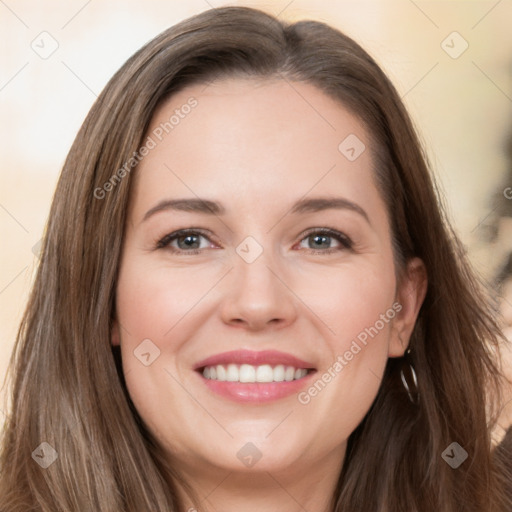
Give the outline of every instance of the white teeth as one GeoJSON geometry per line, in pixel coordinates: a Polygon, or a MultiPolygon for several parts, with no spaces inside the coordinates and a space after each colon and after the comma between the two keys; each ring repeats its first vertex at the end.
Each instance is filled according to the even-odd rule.
{"type": "Polygon", "coordinates": [[[277,382],[281,382],[285,380],[285,370],[284,365],[277,365],[273,370],[273,380],[277,382]]]}
{"type": "Polygon", "coordinates": [[[256,381],[259,382],[273,382],[273,370],[271,366],[269,365],[262,365],[257,367],[256,372],[256,381]]]}
{"type": "Polygon", "coordinates": [[[222,381],[226,381],[226,371],[224,367],[220,365],[219,364],[216,368],[216,372],[217,374],[216,376],[217,380],[222,381]]]}
{"type": "Polygon", "coordinates": [[[299,379],[305,377],[309,371],[303,368],[297,369],[291,366],[278,365],[274,367],[268,364],[257,366],[246,364],[239,365],[233,364],[228,364],[227,367],[220,365],[205,367],[203,370],[203,376],[208,379],[223,381],[249,383],[258,382],[262,383],[290,381],[299,379]]]}
{"type": "Polygon", "coordinates": [[[285,379],[286,381],[290,381],[294,380],[295,370],[293,367],[289,366],[287,366],[285,372],[285,379]]]}
{"type": "Polygon", "coordinates": [[[256,378],[256,371],[254,367],[250,365],[246,364],[242,364],[240,367],[239,372],[239,381],[242,382],[255,382],[256,378]]]}
{"type": "Polygon", "coordinates": [[[239,381],[239,371],[237,366],[233,364],[229,364],[227,367],[226,378],[227,381],[232,382],[239,381]]]}
{"type": "Polygon", "coordinates": [[[297,379],[301,378],[303,376],[302,371],[302,369],[299,369],[295,370],[294,378],[297,379]]]}

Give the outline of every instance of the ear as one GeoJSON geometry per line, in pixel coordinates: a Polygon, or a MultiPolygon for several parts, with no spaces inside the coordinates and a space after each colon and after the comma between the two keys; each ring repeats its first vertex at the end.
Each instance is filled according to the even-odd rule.
{"type": "Polygon", "coordinates": [[[389,357],[402,357],[408,347],[410,338],[414,328],[419,311],[426,295],[428,284],[428,278],[425,265],[421,259],[416,257],[408,261],[406,269],[398,285],[397,289],[396,300],[401,307],[394,319],[389,349],[389,357]]]}
{"type": "Polygon", "coordinates": [[[114,346],[119,346],[120,344],[119,324],[117,320],[115,318],[113,321],[111,332],[111,345],[114,346]]]}

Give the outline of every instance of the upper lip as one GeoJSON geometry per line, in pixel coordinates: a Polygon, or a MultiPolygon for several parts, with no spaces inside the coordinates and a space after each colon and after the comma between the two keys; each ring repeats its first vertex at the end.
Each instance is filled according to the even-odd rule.
{"type": "Polygon", "coordinates": [[[258,351],[240,350],[236,350],[213,355],[199,362],[194,366],[194,370],[198,370],[207,366],[213,366],[225,364],[249,364],[255,366],[267,364],[274,366],[282,364],[283,365],[292,366],[296,368],[315,369],[311,363],[286,353],[273,350],[258,351]]]}

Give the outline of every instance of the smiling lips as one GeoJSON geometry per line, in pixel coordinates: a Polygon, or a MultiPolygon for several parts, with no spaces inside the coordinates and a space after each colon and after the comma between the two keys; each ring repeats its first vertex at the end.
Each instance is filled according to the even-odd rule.
{"type": "Polygon", "coordinates": [[[239,402],[261,402],[278,399],[298,391],[303,387],[310,374],[315,373],[316,369],[308,362],[286,353],[275,351],[254,351],[240,350],[219,354],[208,358],[198,363],[194,368],[202,377],[203,382],[207,385],[209,389],[223,396],[239,402]]]}

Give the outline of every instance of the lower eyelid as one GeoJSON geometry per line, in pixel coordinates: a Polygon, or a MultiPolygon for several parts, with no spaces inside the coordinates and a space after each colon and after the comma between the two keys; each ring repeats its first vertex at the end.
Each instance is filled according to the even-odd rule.
{"type": "Polygon", "coordinates": [[[336,240],[338,243],[338,245],[333,247],[329,247],[324,249],[305,247],[300,248],[304,250],[314,253],[329,253],[336,252],[344,250],[348,250],[351,249],[351,246],[344,243],[340,241],[336,240]]]}

